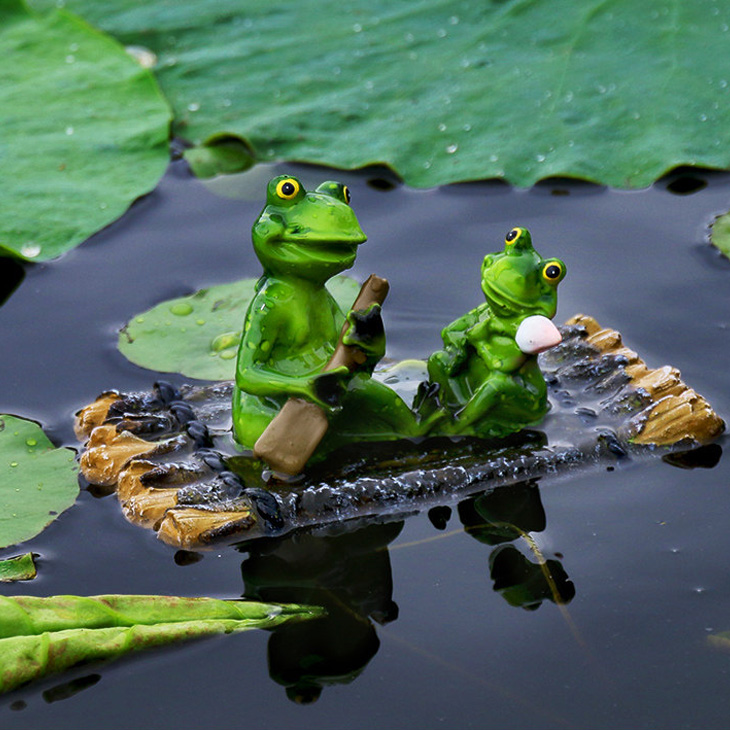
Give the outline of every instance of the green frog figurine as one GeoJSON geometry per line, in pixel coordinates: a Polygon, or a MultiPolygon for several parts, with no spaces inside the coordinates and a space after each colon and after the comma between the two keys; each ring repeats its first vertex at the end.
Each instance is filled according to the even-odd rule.
{"type": "Polygon", "coordinates": [[[346,316],[325,287],[327,280],[354,265],[358,246],[367,240],[351,208],[348,187],[336,182],[325,182],[308,192],[297,178],[282,174],[268,183],[266,204],[252,228],[253,247],[264,270],[246,314],[238,355],[232,412],[235,441],[250,450],[289,398],[300,398],[318,405],[325,413],[330,426],[318,453],[324,453],[342,444],[366,440],[389,440],[417,435],[418,423],[408,405],[390,388],[370,378],[374,367],[385,352],[385,338],[378,304],[363,311],[350,311],[346,316]],[[342,366],[324,372],[336,348],[345,319],[350,323],[342,339],[345,345],[355,345],[365,353],[364,362],[353,372],[342,366]]]}
{"type": "Polygon", "coordinates": [[[529,232],[517,226],[507,233],[503,252],[486,255],[481,268],[481,286],[487,301],[450,324],[442,332],[444,348],[432,354],[428,361],[429,385],[421,390],[418,408],[424,432],[430,434],[465,435],[481,437],[501,437],[539,422],[548,411],[547,387],[537,362],[537,354],[561,341],[560,333],[550,320],[555,315],[557,304],[557,287],[566,274],[565,264],[557,258],[544,259],[534,250],[529,232]]]}
{"type": "MultiPolygon", "coordinates": [[[[446,327],[442,333],[444,348],[428,358],[429,381],[423,384],[413,410],[396,392],[370,377],[386,349],[379,304],[344,313],[325,287],[327,280],[354,265],[358,246],[367,240],[350,206],[348,187],[329,181],[308,192],[296,177],[281,175],[268,184],[266,205],[252,228],[253,247],[264,270],[246,314],[238,356],[232,410],[235,441],[265,459],[272,446],[284,442],[283,451],[296,451],[294,433],[306,433],[309,425],[325,434],[314,458],[345,444],[450,435],[486,437],[503,436],[540,421],[548,409],[546,384],[537,364],[537,353],[561,341],[560,334],[550,320],[556,312],[557,286],[566,273],[560,259],[542,259],[533,248],[529,232],[516,227],[507,234],[504,252],[486,256],[482,266],[482,287],[487,301],[446,327]],[[319,424],[302,420],[301,411],[295,411],[297,428],[275,426],[268,428],[288,400],[309,412],[317,404],[319,424]],[[363,354],[356,367],[334,366],[330,363],[341,336],[343,345],[356,346],[363,354]]],[[[285,473],[296,473],[313,451],[308,451],[295,469],[279,468],[285,473]]],[[[321,435],[309,439],[315,449],[321,435]]]]}

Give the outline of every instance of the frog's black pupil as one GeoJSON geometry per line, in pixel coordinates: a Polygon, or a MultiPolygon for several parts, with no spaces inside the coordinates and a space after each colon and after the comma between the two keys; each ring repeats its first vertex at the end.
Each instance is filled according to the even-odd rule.
{"type": "Polygon", "coordinates": [[[285,182],[282,186],[281,190],[282,194],[286,196],[292,196],[295,192],[295,187],[293,183],[289,182],[285,182]]]}
{"type": "Polygon", "coordinates": [[[548,279],[552,279],[557,278],[560,274],[560,268],[556,265],[551,265],[547,267],[545,273],[548,279]]]}
{"type": "Polygon", "coordinates": [[[515,239],[518,235],[518,231],[517,229],[513,229],[507,234],[506,239],[507,241],[511,241],[515,239]]]}
{"type": "Polygon", "coordinates": [[[345,202],[349,204],[351,199],[351,195],[349,189],[345,186],[343,190],[345,202]]]}

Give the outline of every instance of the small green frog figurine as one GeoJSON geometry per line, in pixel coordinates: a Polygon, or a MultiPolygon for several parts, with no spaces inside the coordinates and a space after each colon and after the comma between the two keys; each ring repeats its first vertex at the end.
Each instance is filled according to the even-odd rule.
{"type": "Polygon", "coordinates": [[[562,336],[550,320],[555,315],[557,304],[557,286],[567,273],[564,263],[557,258],[543,259],[533,248],[530,234],[525,228],[515,227],[506,235],[504,252],[486,255],[481,268],[481,286],[487,301],[454,321],[441,332],[445,348],[432,354],[428,360],[429,386],[423,388],[418,409],[424,431],[431,435],[442,434],[499,437],[539,422],[548,411],[547,388],[537,362],[538,353],[560,342],[562,336]]]}

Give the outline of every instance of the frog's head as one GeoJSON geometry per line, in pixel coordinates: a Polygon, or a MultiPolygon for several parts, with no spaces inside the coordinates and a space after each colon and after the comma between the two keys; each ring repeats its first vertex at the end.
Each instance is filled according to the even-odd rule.
{"type": "Polygon", "coordinates": [[[505,317],[523,317],[540,314],[551,319],[555,314],[557,305],[557,286],[565,276],[566,268],[563,262],[557,258],[543,259],[533,248],[530,234],[525,228],[515,227],[506,235],[504,252],[487,255],[483,262],[481,272],[481,285],[488,302],[498,316],[505,317]]]}
{"type": "Polygon", "coordinates": [[[334,275],[349,268],[354,264],[358,245],[367,240],[349,204],[350,196],[348,188],[340,183],[328,181],[318,186],[315,191],[308,192],[297,178],[289,175],[282,175],[272,179],[268,184],[266,206],[254,224],[252,234],[255,252],[267,273],[281,275],[292,275],[322,283],[334,275]]]}

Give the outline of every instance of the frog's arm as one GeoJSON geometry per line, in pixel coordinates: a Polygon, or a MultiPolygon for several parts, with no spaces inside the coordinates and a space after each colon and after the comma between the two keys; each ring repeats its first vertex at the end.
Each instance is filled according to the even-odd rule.
{"type": "Polygon", "coordinates": [[[527,355],[520,351],[512,339],[498,335],[493,335],[489,338],[470,340],[477,354],[482,360],[490,371],[494,372],[513,373],[523,366],[527,359],[527,355]]]}
{"type": "Polygon", "coordinates": [[[329,296],[329,302],[330,306],[336,325],[338,331],[340,331],[346,319],[345,315],[337,302],[333,296],[328,292],[329,296]]]}
{"type": "Polygon", "coordinates": [[[443,349],[432,354],[429,362],[433,361],[434,371],[440,371],[447,377],[454,377],[468,360],[471,349],[469,345],[468,333],[479,321],[480,307],[465,314],[445,327],[441,334],[444,345],[443,349]]]}
{"type": "MultiPolygon", "coordinates": [[[[322,373],[307,374],[299,376],[280,372],[272,361],[271,354],[277,344],[282,327],[281,316],[264,295],[258,295],[253,301],[246,317],[246,323],[241,344],[239,348],[236,372],[236,383],[239,389],[247,393],[261,397],[282,396],[297,396],[307,398],[330,411],[333,405],[324,401],[319,397],[316,382],[322,373]]],[[[339,374],[336,370],[332,374],[339,374]]]]}
{"type": "Polygon", "coordinates": [[[454,347],[463,348],[466,343],[466,332],[476,324],[479,320],[480,311],[482,306],[465,314],[452,322],[443,329],[441,333],[442,339],[446,347],[454,347]]]}

